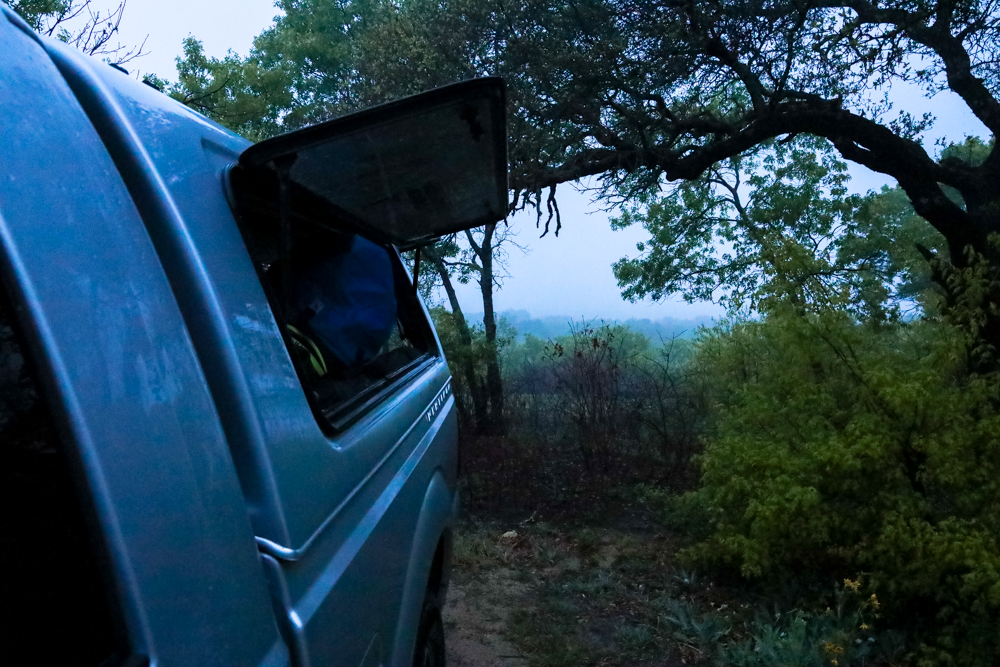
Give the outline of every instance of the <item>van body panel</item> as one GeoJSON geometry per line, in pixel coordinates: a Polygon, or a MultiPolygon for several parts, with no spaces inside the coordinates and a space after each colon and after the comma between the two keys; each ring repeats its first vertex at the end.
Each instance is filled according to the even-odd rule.
{"type": "Polygon", "coordinates": [[[0,39],[6,51],[0,62],[0,114],[4,124],[0,139],[0,271],[29,334],[32,351],[70,453],[109,561],[109,577],[132,652],[148,655],[156,665],[229,664],[286,664],[289,656],[279,636],[234,467],[206,380],[160,260],[123,180],[88,117],[38,41],[6,7],[0,6],[0,39]]]}
{"type": "MultiPolygon", "coordinates": [[[[110,68],[102,67],[68,45],[46,41],[49,53],[66,78],[103,139],[136,202],[175,292],[216,402],[241,477],[255,533],[286,543],[290,538],[280,497],[249,392],[221,300],[167,183],[179,183],[194,170],[189,166],[178,175],[159,171],[151,155],[157,155],[168,166],[175,161],[164,157],[163,141],[172,139],[181,147],[191,148],[189,136],[184,136],[191,125],[211,131],[215,137],[224,133],[214,125],[198,121],[189,110],[165,109],[180,104],[110,68]],[[132,120],[148,124],[168,134],[147,151],[132,120]],[[120,102],[124,101],[133,112],[132,118],[127,117],[120,102]],[[136,96],[135,100],[120,93],[122,87],[136,96]]],[[[209,165],[198,158],[205,154],[197,137],[195,153],[188,160],[208,171],[209,165]]],[[[225,201],[220,184],[205,194],[210,207],[212,199],[225,201]]],[[[139,125],[143,132],[150,132],[149,125],[139,125]]],[[[232,214],[226,211],[232,227],[232,214]]],[[[254,274],[247,257],[247,268],[254,274]]],[[[264,338],[268,331],[261,326],[264,338]]]]}
{"type": "MultiPolygon", "coordinates": [[[[357,664],[376,635],[392,639],[379,643],[380,650],[392,650],[400,643],[399,634],[415,633],[415,628],[399,627],[399,609],[405,597],[420,596],[421,602],[427,586],[427,568],[419,566],[412,573],[423,572],[423,579],[409,577],[414,544],[430,545],[427,563],[433,558],[434,549],[444,530],[450,526],[452,490],[445,487],[448,499],[440,507],[424,503],[433,479],[442,479],[440,469],[447,457],[441,456],[445,443],[453,442],[455,424],[449,383],[440,393],[441,401],[435,411],[429,406],[419,421],[421,428],[412,428],[380,469],[297,561],[279,561],[290,606],[291,624],[300,624],[312,665],[357,664]],[[434,536],[422,535],[418,529],[422,521],[426,529],[438,529],[434,536]],[[425,520],[419,508],[441,513],[425,520]]],[[[380,657],[387,664],[407,664],[389,660],[388,654],[380,657]]]]}
{"type": "MultiPolygon", "coordinates": [[[[404,664],[413,653],[425,590],[420,584],[429,580],[434,559],[439,543],[444,548],[446,556],[450,556],[451,544],[451,526],[448,519],[452,514],[455,498],[451,486],[446,480],[443,469],[437,469],[426,490],[416,528],[400,604],[396,635],[389,664],[404,664]]],[[[457,424],[453,397],[450,397],[442,418],[442,432],[457,434],[457,424]]],[[[437,594],[442,598],[447,588],[447,572],[437,594]]]]}
{"type": "Polygon", "coordinates": [[[162,665],[409,665],[415,636],[434,553],[454,521],[457,429],[448,366],[438,352],[344,429],[325,435],[312,412],[227,198],[228,170],[249,143],[169,98],[64,44],[37,36],[1,4],[0,39],[16,57],[0,61],[0,245],[0,271],[26,312],[32,340],[79,460],[80,476],[111,558],[113,583],[133,650],[162,665]]]}

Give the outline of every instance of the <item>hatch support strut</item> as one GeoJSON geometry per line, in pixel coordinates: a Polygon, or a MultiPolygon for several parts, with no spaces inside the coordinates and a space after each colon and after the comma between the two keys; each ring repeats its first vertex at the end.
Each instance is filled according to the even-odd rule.
{"type": "Polygon", "coordinates": [[[278,156],[273,162],[278,177],[279,195],[279,221],[281,252],[282,261],[280,262],[282,301],[283,305],[291,303],[291,278],[292,240],[290,214],[290,200],[289,191],[290,171],[293,164],[297,158],[297,154],[278,156]]]}
{"type": "Polygon", "coordinates": [[[420,259],[420,252],[421,246],[417,246],[415,249],[413,276],[413,287],[415,296],[419,294],[419,285],[418,281],[419,277],[420,259]]]}

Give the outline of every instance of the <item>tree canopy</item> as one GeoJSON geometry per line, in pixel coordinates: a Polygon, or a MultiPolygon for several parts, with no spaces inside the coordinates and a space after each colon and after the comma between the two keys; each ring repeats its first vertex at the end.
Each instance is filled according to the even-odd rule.
{"type": "MultiPolygon", "coordinates": [[[[531,0],[365,1],[285,0],[278,5],[286,14],[259,37],[249,61],[285,76],[280,87],[257,86],[253,94],[278,95],[278,126],[292,127],[428,87],[483,74],[504,75],[509,84],[511,108],[510,171],[515,203],[542,205],[545,189],[589,176],[601,176],[610,193],[632,195],[666,180],[695,179],[718,163],[776,138],[807,134],[824,138],[845,158],[897,179],[916,211],[947,238],[953,262],[962,264],[967,244],[990,256],[987,234],[1000,229],[996,183],[1000,181],[1000,156],[994,150],[978,165],[934,155],[918,138],[932,120],[917,109],[894,111],[881,94],[895,82],[917,83],[929,96],[945,88],[955,92],[994,137],[1000,125],[1000,7],[996,0],[894,2],[753,0],[531,0]],[[961,193],[962,205],[946,195],[946,186],[961,193]]],[[[232,101],[246,82],[216,77],[216,84],[232,101]]]]}
{"type": "Polygon", "coordinates": [[[728,306],[732,312],[766,311],[775,300],[789,300],[802,307],[838,303],[862,319],[880,320],[907,315],[917,307],[935,309],[926,292],[931,285],[929,268],[916,247],[944,248],[944,239],[913,211],[904,192],[897,187],[863,195],[848,194],[846,165],[816,138],[801,138],[718,163],[697,180],[685,181],[655,197],[641,196],[611,223],[618,228],[640,223],[651,236],[639,245],[640,256],[620,260],[612,267],[626,298],[663,298],[672,293],[681,293],[689,300],[716,300],[728,306]]]}

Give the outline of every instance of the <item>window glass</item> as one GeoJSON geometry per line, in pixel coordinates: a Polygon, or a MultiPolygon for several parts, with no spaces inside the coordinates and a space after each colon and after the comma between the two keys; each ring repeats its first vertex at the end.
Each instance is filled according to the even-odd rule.
{"type": "Polygon", "coordinates": [[[8,655],[21,655],[25,664],[93,667],[115,652],[112,615],[103,586],[100,565],[63,448],[53,428],[51,414],[41,395],[34,369],[18,336],[8,295],[0,284],[0,449],[3,493],[3,550],[5,555],[3,644],[8,655]]]}
{"type": "Polygon", "coordinates": [[[342,428],[388,394],[402,380],[423,366],[434,351],[430,329],[395,248],[374,243],[356,234],[337,231],[334,224],[317,224],[298,216],[283,229],[274,210],[245,202],[240,206],[241,230],[304,387],[315,412],[326,427],[342,428]]]}

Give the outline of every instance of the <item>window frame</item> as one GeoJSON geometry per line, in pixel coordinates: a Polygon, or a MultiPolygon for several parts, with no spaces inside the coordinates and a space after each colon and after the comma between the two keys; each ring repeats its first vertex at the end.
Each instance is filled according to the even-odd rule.
{"type": "MultiPolygon", "coordinates": [[[[308,367],[294,351],[294,345],[279,297],[273,288],[272,281],[264,272],[263,263],[255,253],[256,239],[247,218],[249,209],[260,205],[262,217],[272,213],[264,203],[269,197],[259,197],[252,200],[241,200],[231,180],[239,165],[231,165],[223,174],[226,196],[250,260],[273,317],[281,334],[285,349],[297,376],[303,393],[317,423],[326,437],[332,437],[344,432],[436,364],[442,356],[438,341],[426,310],[409,277],[398,248],[390,244],[368,239],[386,250],[392,264],[397,304],[396,327],[402,326],[397,314],[405,308],[414,324],[414,331],[405,333],[414,334],[425,348],[418,357],[395,369],[349,398],[330,405],[322,405],[318,396],[308,367]]],[[[289,225],[312,224],[327,233],[356,234],[355,228],[347,222],[340,222],[326,207],[302,212],[293,211],[289,225]],[[309,218],[321,213],[325,219],[322,223],[309,218]]],[[[264,187],[278,184],[264,183],[264,187]]]]}

